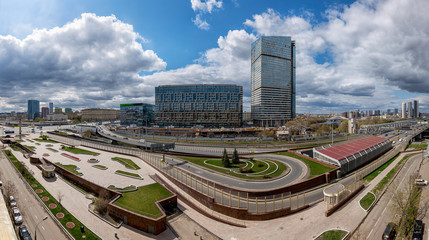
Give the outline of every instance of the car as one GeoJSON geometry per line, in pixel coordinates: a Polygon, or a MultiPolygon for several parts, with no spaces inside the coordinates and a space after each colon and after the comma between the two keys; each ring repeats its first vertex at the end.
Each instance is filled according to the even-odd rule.
{"type": "Polygon", "coordinates": [[[9,199],[9,205],[12,207],[16,207],[17,204],[13,196],[10,196],[9,199]]]}
{"type": "Polygon", "coordinates": [[[420,220],[416,220],[415,222],[414,229],[412,237],[412,240],[422,240],[423,238],[423,222],[420,220]]]}
{"type": "Polygon", "coordinates": [[[23,223],[22,215],[21,214],[18,208],[17,207],[13,207],[12,210],[15,223],[16,224],[18,225],[23,223]]]}
{"type": "Polygon", "coordinates": [[[2,183],[3,184],[1,180],[0,182],[0,187],[2,187],[2,183]]]}
{"type": "Polygon", "coordinates": [[[382,236],[382,240],[391,240],[395,239],[396,235],[396,226],[393,222],[389,222],[391,223],[388,223],[384,231],[382,236]]]}
{"type": "Polygon", "coordinates": [[[415,181],[415,185],[418,186],[426,186],[428,185],[428,181],[423,179],[416,179],[415,181]]]}
{"type": "Polygon", "coordinates": [[[128,140],[128,138],[126,137],[122,138],[125,140],[128,140]]]}
{"type": "Polygon", "coordinates": [[[141,143],[145,143],[145,139],[141,139],[139,140],[141,143]]]}
{"type": "Polygon", "coordinates": [[[31,236],[26,226],[25,225],[21,225],[19,228],[19,236],[21,240],[32,240],[31,236]]]}

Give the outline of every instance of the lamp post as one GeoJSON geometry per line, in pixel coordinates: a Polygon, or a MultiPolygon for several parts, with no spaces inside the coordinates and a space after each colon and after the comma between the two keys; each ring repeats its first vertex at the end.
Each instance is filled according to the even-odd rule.
{"type": "Polygon", "coordinates": [[[37,232],[37,229],[38,225],[44,221],[49,217],[47,216],[46,216],[36,225],[35,230],[35,238],[33,239],[37,240],[37,234],[36,236],[37,232]]]}

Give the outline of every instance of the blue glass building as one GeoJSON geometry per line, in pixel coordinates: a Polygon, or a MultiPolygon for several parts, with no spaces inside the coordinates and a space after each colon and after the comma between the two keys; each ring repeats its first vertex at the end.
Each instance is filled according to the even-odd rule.
{"type": "Polygon", "coordinates": [[[28,100],[28,107],[27,112],[28,120],[34,120],[38,117],[40,117],[40,102],[37,100],[28,100]]]}
{"type": "Polygon", "coordinates": [[[154,106],[152,104],[138,103],[133,103],[129,104],[120,104],[120,117],[121,125],[125,125],[148,126],[152,123],[153,119],[153,110],[154,106]]]}
{"type": "Polygon", "coordinates": [[[156,124],[163,126],[191,127],[201,125],[205,127],[240,127],[242,122],[242,105],[243,93],[242,86],[232,85],[164,85],[155,88],[155,111],[156,115],[155,120],[156,124]]]}
{"type": "Polygon", "coordinates": [[[263,36],[251,44],[251,114],[255,125],[260,126],[281,126],[295,117],[295,91],[295,42],[291,40],[291,37],[275,36],[263,36]]]}

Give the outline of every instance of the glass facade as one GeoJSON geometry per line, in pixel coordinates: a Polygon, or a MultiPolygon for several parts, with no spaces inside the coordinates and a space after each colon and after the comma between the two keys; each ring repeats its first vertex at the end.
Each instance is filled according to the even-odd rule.
{"type": "Polygon", "coordinates": [[[295,42],[291,40],[291,37],[271,36],[264,36],[253,42],[251,48],[251,114],[255,125],[260,126],[280,126],[285,124],[285,122],[295,117],[295,52],[295,42]]]}
{"type": "Polygon", "coordinates": [[[38,117],[40,117],[40,102],[37,100],[28,100],[28,108],[27,112],[28,120],[34,120],[38,117]]]}
{"type": "Polygon", "coordinates": [[[242,105],[243,93],[242,86],[232,85],[168,85],[155,87],[155,109],[156,115],[155,120],[158,125],[167,126],[192,127],[192,126],[201,125],[205,127],[237,127],[241,126],[242,118],[242,105]]]}
{"type": "Polygon", "coordinates": [[[125,125],[148,126],[152,123],[153,119],[153,112],[154,106],[150,104],[140,103],[133,103],[129,104],[120,104],[120,117],[121,125],[125,125]]]}

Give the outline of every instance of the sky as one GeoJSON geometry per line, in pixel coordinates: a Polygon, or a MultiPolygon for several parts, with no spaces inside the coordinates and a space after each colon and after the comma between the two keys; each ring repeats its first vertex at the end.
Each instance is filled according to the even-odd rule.
{"type": "Polygon", "coordinates": [[[26,111],[28,98],[39,100],[42,108],[52,101],[55,107],[70,107],[74,109],[95,108],[118,108],[121,103],[154,103],[154,88],[159,85],[174,84],[235,84],[243,86],[243,106],[245,111],[250,111],[250,44],[261,36],[291,36],[296,42],[296,88],[297,113],[338,113],[351,110],[401,109],[401,103],[419,99],[420,111],[429,112],[429,0],[364,0],[352,1],[330,0],[305,0],[297,1],[281,0],[123,0],[119,1],[107,0],[27,0],[0,0],[0,112],[26,111]]]}

